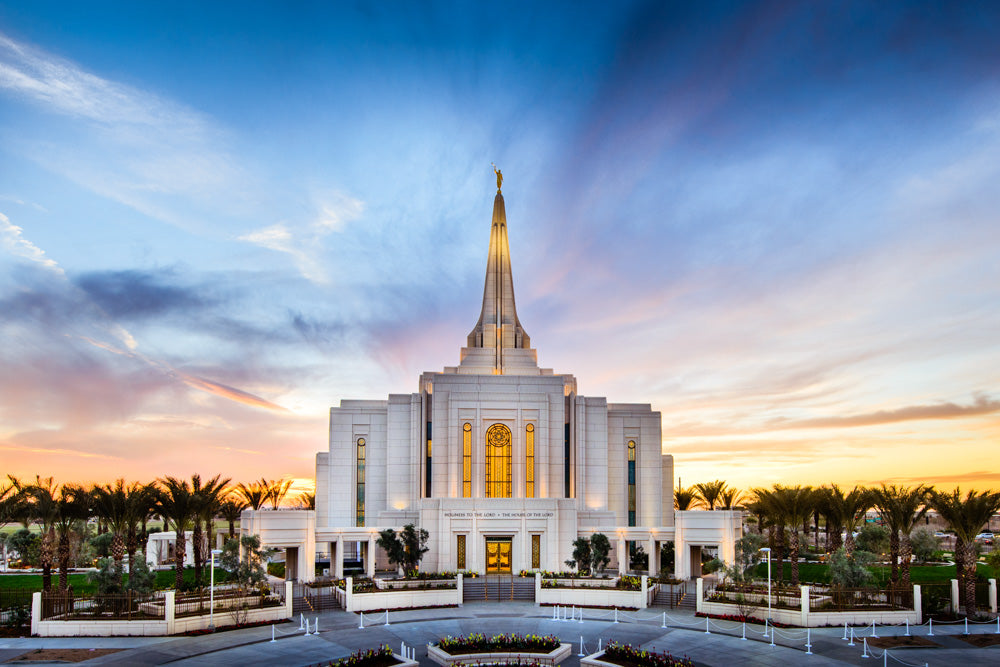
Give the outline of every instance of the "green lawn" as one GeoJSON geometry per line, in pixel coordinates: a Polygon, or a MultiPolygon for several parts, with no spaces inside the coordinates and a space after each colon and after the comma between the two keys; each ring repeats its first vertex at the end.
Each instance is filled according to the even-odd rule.
{"type": "MultiPolygon", "coordinates": [[[[42,574],[9,574],[0,576],[0,590],[7,589],[16,589],[32,591],[42,590],[42,574]]],[[[69,585],[73,587],[74,592],[80,594],[91,594],[95,592],[95,585],[88,580],[86,574],[70,573],[68,579],[69,585]]],[[[175,573],[173,569],[156,571],[155,588],[160,589],[174,588],[175,573]]],[[[228,576],[228,572],[218,567],[215,570],[215,583],[222,583],[228,576]]],[[[187,568],[184,573],[185,582],[194,583],[194,568],[187,568]]],[[[58,586],[58,573],[53,570],[52,583],[54,588],[58,586]]],[[[206,567],[204,572],[207,581],[208,568],[206,567]]]]}
{"type": "MultiPolygon", "coordinates": [[[[911,565],[910,570],[911,583],[919,584],[945,583],[956,577],[956,566],[911,565]]],[[[801,583],[829,583],[829,565],[821,563],[799,563],[799,578],[801,583]]],[[[887,566],[875,566],[869,568],[875,576],[875,581],[882,585],[890,580],[891,568],[887,566]]],[[[757,566],[754,573],[757,578],[766,579],[767,575],[767,566],[765,562],[757,566]]],[[[995,576],[990,567],[980,563],[977,570],[979,574],[988,577],[995,576]]],[[[791,581],[790,564],[785,561],[782,580],[791,581]]],[[[778,574],[776,565],[772,562],[772,579],[778,581],[778,574]]]]}

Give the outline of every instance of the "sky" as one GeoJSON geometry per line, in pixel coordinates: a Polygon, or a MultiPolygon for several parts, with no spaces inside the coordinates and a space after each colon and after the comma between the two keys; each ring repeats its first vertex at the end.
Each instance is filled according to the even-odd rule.
{"type": "Polygon", "coordinates": [[[943,2],[161,3],[0,2],[0,474],[83,482],[221,473],[235,481],[288,477],[307,487],[328,437],[328,409],[347,398],[375,399],[416,391],[419,373],[453,366],[479,314],[497,165],[502,169],[518,312],[543,367],[576,375],[580,394],[650,404],[662,414],[664,452],[672,454],[681,485],[721,478],[733,485],[895,483],[1000,489],[1000,40],[1000,4],[943,2]]]}

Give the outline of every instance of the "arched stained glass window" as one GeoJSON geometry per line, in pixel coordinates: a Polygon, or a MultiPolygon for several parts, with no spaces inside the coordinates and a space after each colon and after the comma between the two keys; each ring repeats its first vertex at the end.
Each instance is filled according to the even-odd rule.
{"type": "Polygon", "coordinates": [[[472,443],[471,432],[472,428],[470,423],[465,423],[463,427],[463,486],[462,497],[467,498],[472,497],[472,443]]]}
{"type": "Polygon", "coordinates": [[[502,424],[493,424],[486,431],[486,497],[495,498],[511,498],[511,473],[512,441],[510,428],[502,424]]]}
{"type": "Polygon", "coordinates": [[[357,487],[356,496],[356,525],[362,528],[365,524],[365,474],[366,452],[366,442],[365,438],[358,438],[356,442],[356,462],[357,478],[356,483],[357,487]]]}
{"type": "Polygon", "coordinates": [[[527,424],[525,428],[526,442],[526,452],[525,456],[526,468],[526,487],[525,498],[535,498],[535,469],[534,424],[527,424]]]}

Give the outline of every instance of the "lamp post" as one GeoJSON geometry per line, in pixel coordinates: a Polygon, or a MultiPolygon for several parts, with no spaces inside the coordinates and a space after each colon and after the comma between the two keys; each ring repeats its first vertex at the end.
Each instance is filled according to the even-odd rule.
{"type": "Polygon", "coordinates": [[[771,548],[765,547],[759,550],[766,553],[767,561],[768,585],[768,621],[772,620],[771,619],[771,559],[771,548]]]}
{"type": "Polygon", "coordinates": [[[221,554],[223,550],[213,549],[211,550],[210,577],[210,618],[209,629],[214,631],[214,580],[215,558],[217,554],[221,554]]]}

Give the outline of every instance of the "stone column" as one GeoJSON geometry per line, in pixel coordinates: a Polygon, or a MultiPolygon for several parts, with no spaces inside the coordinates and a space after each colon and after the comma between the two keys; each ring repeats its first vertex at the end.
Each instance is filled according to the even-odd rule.
{"type": "Polygon", "coordinates": [[[37,636],[39,633],[39,623],[41,622],[42,606],[41,595],[43,594],[39,591],[37,591],[32,594],[31,630],[32,636],[37,636]]]}
{"type": "Polygon", "coordinates": [[[166,634],[171,635],[175,634],[175,599],[176,591],[170,590],[164,593],[164,617],[166,624],[166,634]]]}
{"type": "Polygon", "coordinates": [[[457,589],[457,595],[459,602],[460,607],[464,601],[464,579],[463,575],[460,571],[457,575],[456,587],[457,589]]]}
{"type": "Polygon", "coordinates": [[[285,581],[285,606],[287,618],[293,618],[293,605],[294,601],[293,597],[294,595],[293,582],[289,581],[285,581]]]}
{"type": "Polygon", "coordinates": [[[915,624],[919,625],[922,624],[922,606],[921,585],[913,585],[914,597],[914,609],[916,616],[915,624]]]}
{"type": "Polygon", "coordinates": [[[619,538],[617,542],[617,549],[616,553],[618,562],[618,569],[619,575],[623,575],[627,572],[628,562],[627,564],[628,556],[626,542],[624,538],[619,538]]]}
{"type": "Polygon", "coordinates": [[[369,578],[374,578],[375,574],[376,546],[376,540],[374,535],[370,535],[367,542],[367,546],[365,558],[366,574],[369,578]]]}
{"type": "Polygon", "coordinates": [[[988,580],[989,586],[988,600],[990,613],[996,614],[998,609],[997,594],[997,581],[994,577],[988,580]]]}
{"type": "Polygon", "coordinates": [[[696,611],[701,612],[703,607],[704,587],[704,581],[702,577],[698,577],[696,580],[696,611]]]}
{"type": "Polygon", "coordinates": [[[333,565],[333,574],[336,579],[340,579],[344,577],[343,564],[343,536],[339,535],[334,543],[330,543],[335,554],[331,556],[334,558],[333,565]]]}
{"type": "Polygon", "coordinates": [[[656,540],[651,534],[647,542],[647,555],[648,553],[647,571],[649,575],[653,576],[657,574],[658,569],[654,569],[655,565],[654,559],[656,540]]]}
{"type": "Polygon", "coordinates": [[[800,586],[800,608],[801,612],[800,619],[800,623],[802,627],[809,627],[810,597],[810,588],[807,584],[800,586]]]}
{"type": "Polygon", "coordinates": [[[961,611],[959,606],[960,602],[958,579],[951,579],[951,598],[952,612],[957,615],[961,611]]]}
{"type": "Polygon", "coordinates": [[[354,611],[352,598],[353,594],[353,577],[350,576],[345,578],[345,611],[350,612],[354,611]]]}
{"type": "Polygon", "coordinates": [[[648,575],[641,575],[641,589],[642,599],[640,607],[642,609],[648,608],[648,575]]]}

